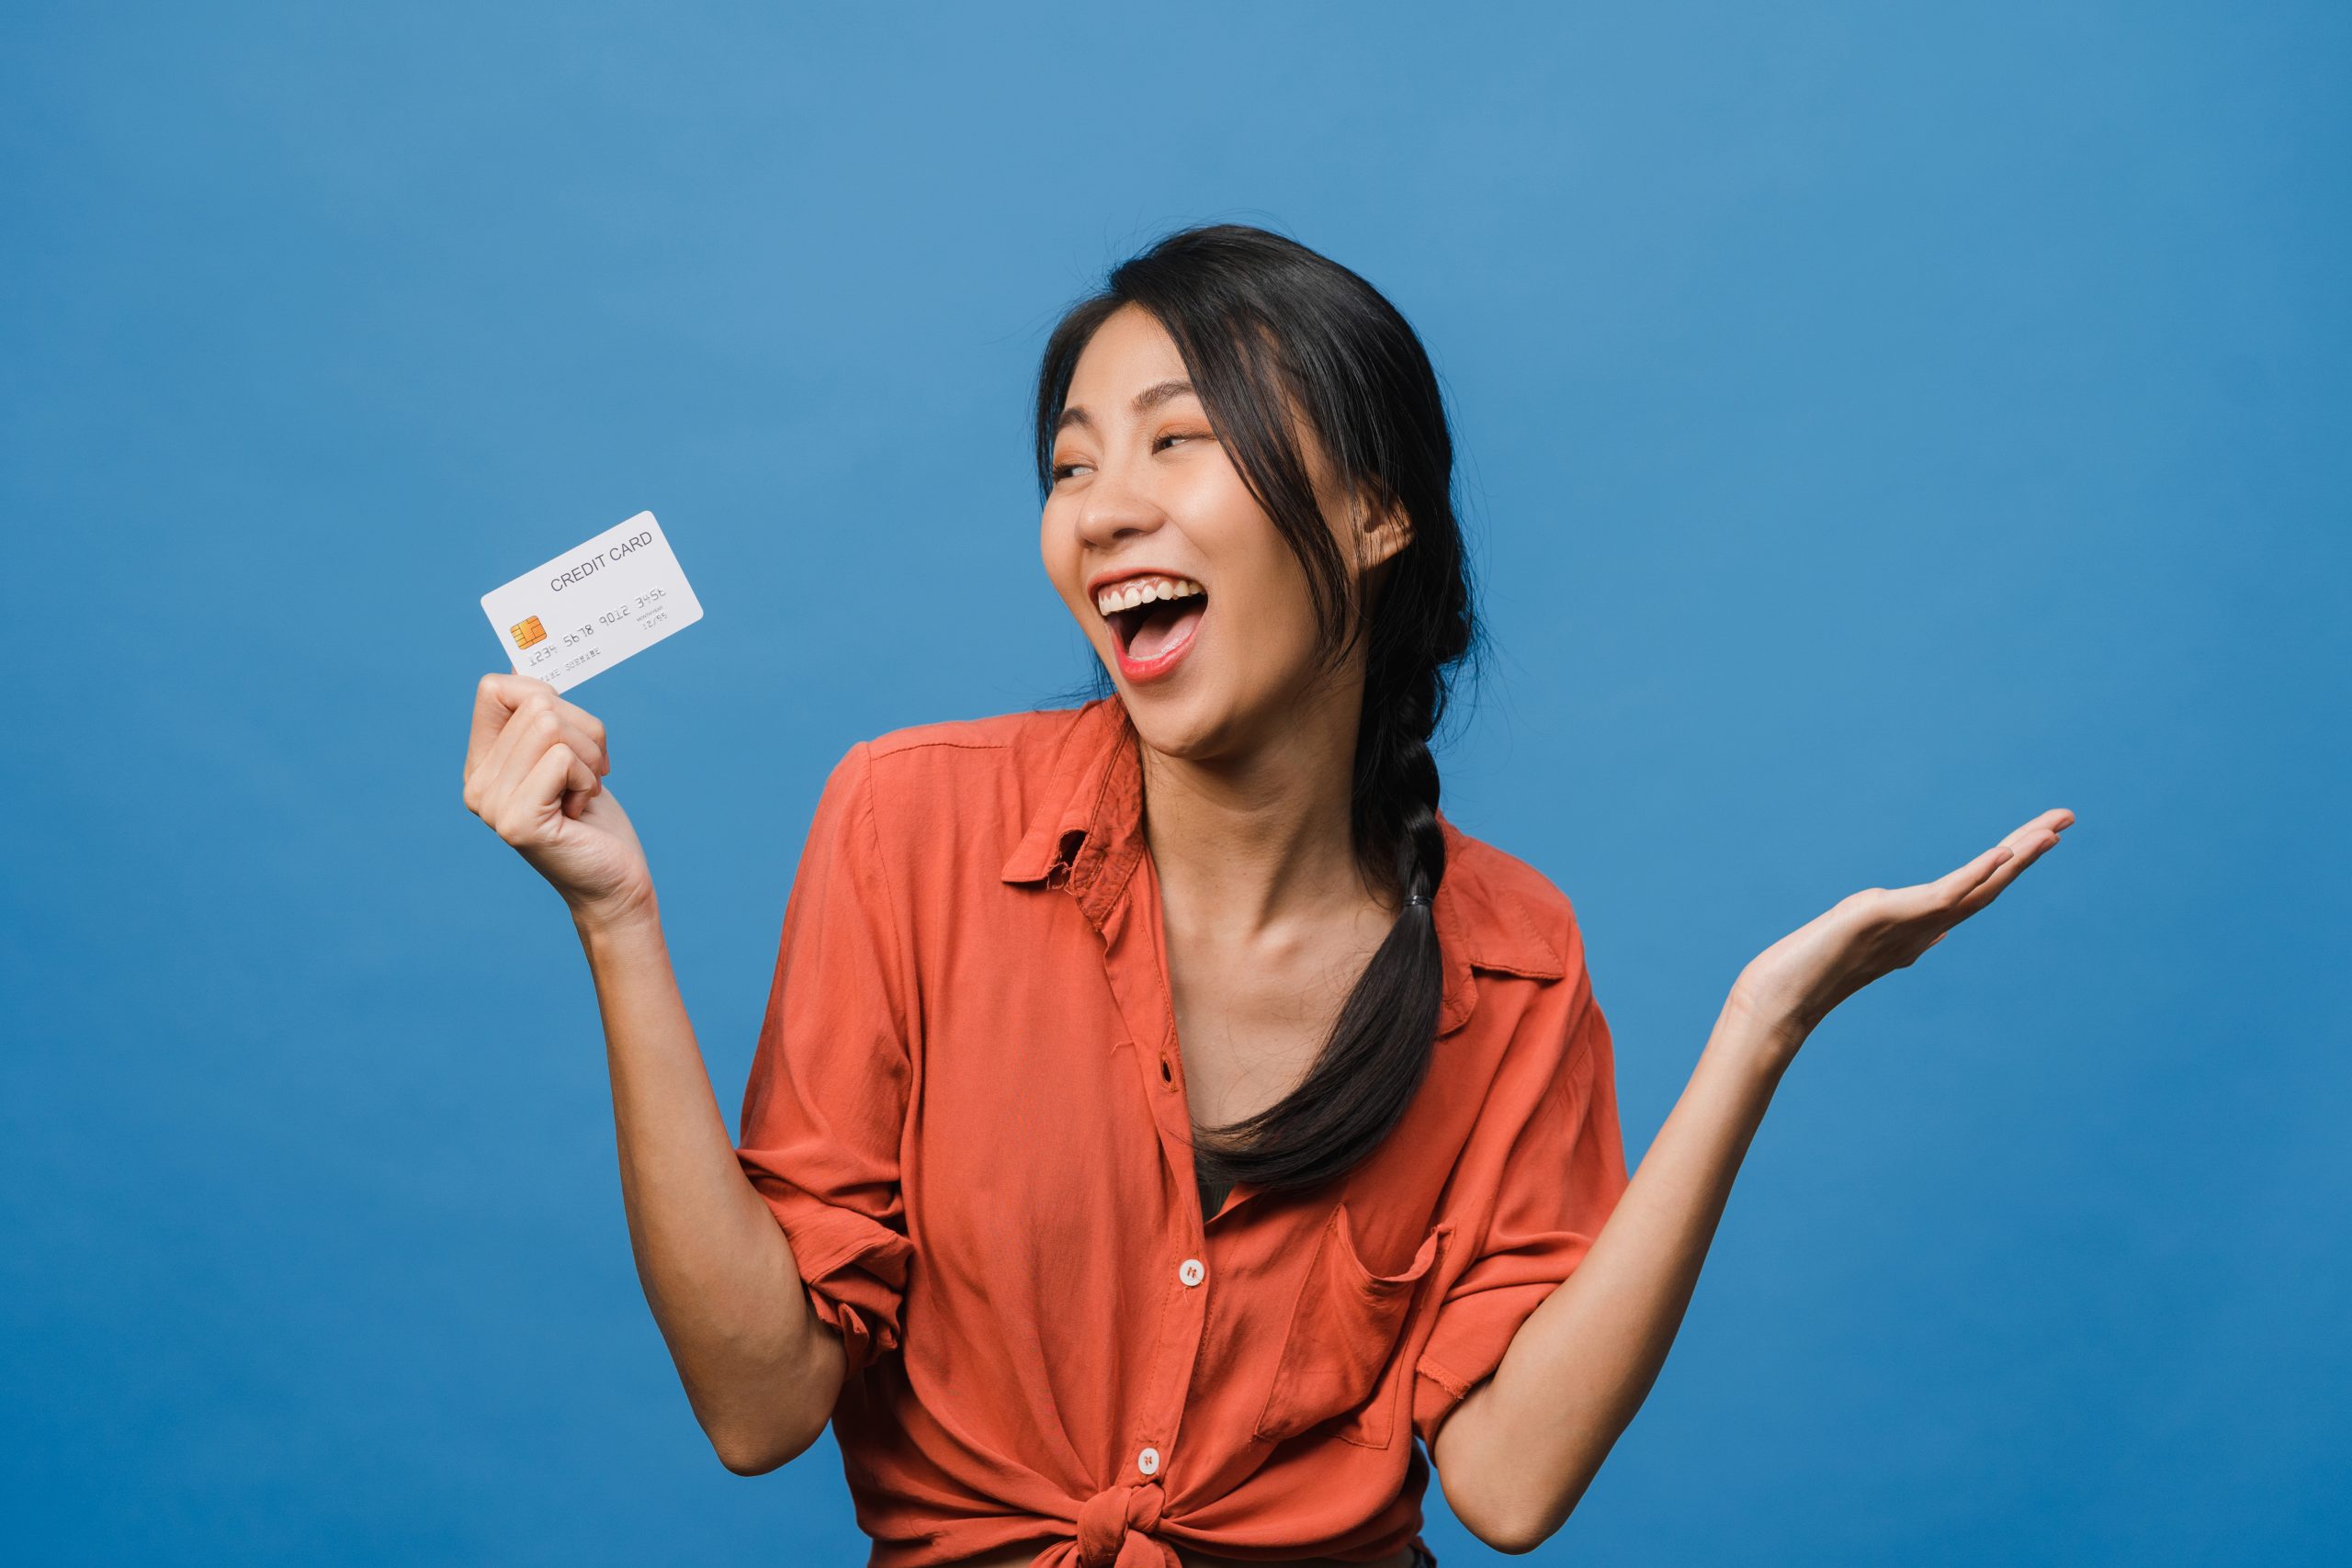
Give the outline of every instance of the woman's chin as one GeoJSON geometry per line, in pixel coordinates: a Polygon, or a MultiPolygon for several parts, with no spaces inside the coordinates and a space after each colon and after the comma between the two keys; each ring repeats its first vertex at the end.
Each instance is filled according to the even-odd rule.
{"type": "Polygon", "coordinates": [[[1231,730],[1229,716],[1212,693],[1200,685],[1146,685],[1134,688],[1119,682],[1120,695],[1143,743],[1163,756],[1203,761],[1220,750],[1220,742],[1231,730]]]}

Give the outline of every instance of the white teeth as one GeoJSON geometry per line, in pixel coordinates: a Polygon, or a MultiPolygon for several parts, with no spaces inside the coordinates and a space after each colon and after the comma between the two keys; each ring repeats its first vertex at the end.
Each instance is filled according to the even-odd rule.
{"type": "Polygon", "coordinates": [[[1097,605],[1102,614],[1107,615],[1157,600],[1173,600],[1204,593],[1204,590],[1198,582],[1188,579],[1157,576],[1133,580],[1108,587],[1097,595],[1097,605]]]}

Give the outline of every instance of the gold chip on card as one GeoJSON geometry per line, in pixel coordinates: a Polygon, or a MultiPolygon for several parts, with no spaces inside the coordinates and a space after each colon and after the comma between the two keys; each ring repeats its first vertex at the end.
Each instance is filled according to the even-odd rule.
{"type": "Polygon", "coordinates": [[[547,635],[539,618],[534,615],[510,628],[515,646],[518,649],[526,649],[544,639],[547,635]]]}

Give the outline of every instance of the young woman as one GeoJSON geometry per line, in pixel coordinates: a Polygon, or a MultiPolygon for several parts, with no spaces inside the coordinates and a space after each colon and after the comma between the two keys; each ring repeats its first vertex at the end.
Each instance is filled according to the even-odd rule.
{"type": "Polygon", "coordinates": [[[851,748],[824,787],[792,891],[739,1132],[730,1142],[668,963],[645,855],[612,794],[605,727],[539,681],[493,673],[479,685],[463,799],[560,890],[587,951],[607,1037],[624,1196],[639,1274],[695,1414],[729,1469],[752,1475],[790,1461],[832,1422],[872,1562],[884,1568],[1433,1562],[1418,1532],[1431,1461],[1462,1523],[1498,1550],[1523,1552],[1559,1529],[1648,1392],[1674,1337],[1744,1152],[1800,1043],[1840,999],[1918,957],[2055,843],[2072,815],[2050,810],[1936,883],[1858,893],[1760,954],[1737,976],[1685,1091],[1629,1183],[1617,1124],[1612,1051],[1569,901],[1540,874],[1443,818],[1428,741],[1475,629],[1439,385],[1405,319],[1357,275],[1281,236],[1224,225],[1178,232],[1121,266],[1054,332],[1036,389],[1043,565],[1109,675],[1082,706],[908,728],[851,748]]]}

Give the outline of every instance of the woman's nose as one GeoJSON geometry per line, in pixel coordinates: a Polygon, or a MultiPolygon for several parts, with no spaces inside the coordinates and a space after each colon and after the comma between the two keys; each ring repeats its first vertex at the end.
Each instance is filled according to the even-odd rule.
{"type": "Polygon", "coordinates": [[[1089,483],[1078,512],[1077,528],[1085,543],[1100,547],[1112,546],[1129,536],[1154,531],[1164,520],[1164,513],[1150,494],[1132,483],[1121,469],[1107,467],[1099,470],[1089,483]]]}

